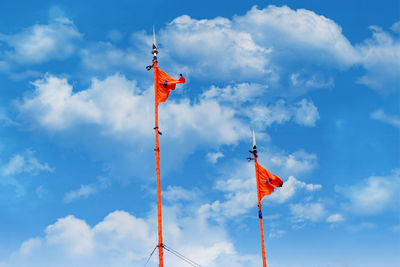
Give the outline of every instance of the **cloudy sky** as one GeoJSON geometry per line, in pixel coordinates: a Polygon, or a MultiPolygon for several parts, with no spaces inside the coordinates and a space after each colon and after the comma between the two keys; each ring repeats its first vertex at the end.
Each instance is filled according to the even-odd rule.
{"type": "MultiPolygon", "coordinates": [[[[164,243],[204,266],[261,267],[261,255],[254,167],[246,161],[251,144],[251,131],[255,129],[261,164],[282,178],[284,186],[263,200],[265,241],[269,266],[281,267],[306,266],[398,266],[400,243],[400,89],[400,1],[235,1],[100,1],[44,1],[2,1],[0,7],[0,267],[32,266],[143,266],[157,241],[154,139],[154,104],[153,73],[146,71],[145,66],[151,64],[152,28],[155,24],[159,52],[159,66],[173,77],[183,74],[188,82],[178,86],[167,102],[160,105],[160,138],[164,235],[164,243]]],[[[165,266],[189,266],[166,252],[165,266]]],[[[154,256],[148,266],[158,266],[154,256]]]]}

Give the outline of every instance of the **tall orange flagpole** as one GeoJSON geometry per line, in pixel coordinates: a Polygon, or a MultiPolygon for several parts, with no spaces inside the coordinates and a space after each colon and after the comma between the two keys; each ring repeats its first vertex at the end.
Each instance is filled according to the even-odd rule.
{"type": "Polygon", "coordinates": [[[153,48],[152,52],[153,56],[154,80],[155,96],[155,141],[156,163],[157,183],[157,203],[158,225],[158,245],[157,245],[159,253],[159,267],[163,267],[163,248],[162,225],[162,217],[161,194],[161,190],[160,167],[160,160],[159,139],[158,116],[157,88],[157,56],[158,52],[156,46],[155,33],[153,27],[153,48]]]}
{"type": "MultiPolygon", "coordinates": [[[[255,137],[254,130],[253,132],[253,149],[248,152],[252,153],[254,155],[254,159],[256,176],[258,203],[258,208],[260,227],[261,241],[262,251],[263,267],[267,267],[265,252],[264,236],[263,229],[263,224],[261,206],[260,188],[259,185],[259,173],[257,161],[257,152],[255,137]]],[[[249,162],[252,158],[248,158],[249,162]]]]}

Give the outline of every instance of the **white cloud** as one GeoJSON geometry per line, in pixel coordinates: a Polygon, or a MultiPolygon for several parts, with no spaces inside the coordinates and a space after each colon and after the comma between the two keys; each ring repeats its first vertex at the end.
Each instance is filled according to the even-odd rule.
{"type": "Polygon", "coordinates": [[[400,41],[399,32],[395,29],[398,29],[398,22],[392,25],[393,34],[385,31],[377,26],[370,26],[372,33],[372,37],[357,45],[354,47],[359,51],[362,66],[366,69],[367,73],[359,79],[359,82],[368,86],[378,91],[385,93],[396,91],[398,91],[398,86],[400,83],[400,41]]]}
{"type": "MultiPolygon", "coordinates": [[[[59,219],[47,227],[43,236],[28,239],[21,246],[5,263],[6,267],[23,266],[93,266],[139,266],[143,265],[156,242],[156,223],[155,210],[145,218],[135,217],[124,211],[115,211],[106,216],[102,221],[91,227],[86,222],[71,215],[59,219]]],[[[218,225],[211,225],[199,217],[193,216],[185,217],[181,215],[179,219],[180,207],[165,206],[164,229],[164,240],[166,245],[175,249],[201,265],[214,267],[227,265],[236,267],[243,266],[257,266],[260,260],[259,256],[238,254],[235,248],[224,228],[218,225]]],[[[166,265],[182,267],[186,264],[165,251],[164,260],[166,265]]],[[[153,257],[150,263],[155,264],[157,257],[153,257]]]]}
{"type": "MultiPolygon", "coordinates": [[[[198,20],[185,15],[176,18],[158,33],[158,38],[166,49],[160,49],[160,55],[176,62],[174,67],[183,69],[192,75],[211,77],[215,79],[228,79],[244,80],[248,79],[275,82],[279,81],[286,66],[291,67],[293,61],[307,61],[307,64],[324,65],[328,64],[340,68],[351,66],[358,60],[358,55],[352,45],[342,33],[342,29],[334,21],[308,10],[303,9],[293,10],[286,6],[278,7],[272,5],[260,10],[255,6],[243,16],[235,15],[232,20],[220,17],[212,19],[202,19],[198,20]]],[[[150,36],[146,39],[150,44],[151,40],[150,36]]]]}
{"type": "Polygon", "coordinates": [[[53,172],[55,168],[51,167],[48,163],[41,163],[35,156],[35,151],[28,149],[25,152],[18,154],[13,155],[6,164],[0,166],[0,184],[5,186],[10,185],[14,187],[17,196],[23,196],[26,192],[24,183],[18,178],[23,175],[36,176],[43,172],[53,172]]]}
{"type": "Polygon", "coordinates": [[[273,124],[274,123],[281,124],[285,122],[289,121],[292,115],[284,100],[279,100],[273,105],[262,105],[254,106],[248,110],[248,117],[252,120],[252,124],[256,125],[260,128],[264,128],[273,124]]]}
{"type": "Polygon", "coordinates": [[[204,92],[201,97],[205,99],[216,99],[219,101],[230,102],[234,104],[243,103],[250,101],[252,101],[256,98],[261,97],[266,93],[267,86],[261,84],[251,83],[238,83],[240,84],[229,85],[225,87],[220,88],[213,85],[210,88],[210,89],[204,92]]]}
{"type": "Polygon", "coordinates": [[[286,6],[278,7],[271,5],[263,9],[259,9],[255,6],[243,16],[236,16],[234,20],[238,24],[238,28],[248,31],[253,37],[256,43],[262,45],[272,47],[272,51],[275,52],[277,57],[284,56],[290,56],[294,58],[305,59],[309,54],[315,57],[307,59],[310,61],[324,62],[336,63],[339,67],[352,65],[357,58],[355,51],[350,42],[343,36],[341,27],[331,20],[325,17],[308,10],[302,9],[294,10],[286,6]]]}
{"type": "Polygon", "coordinates": [[[373,215],[378,214],[386,210],[399,210],[399,198],[398,198],[400,191],[400,170],[394,169],[390,175],[386,176],[372,176],[354,185],[347,187],[338,187],[337,190],[347,198],[348,202],[343,203],[344,208],[350,211],[354,214],[363,215],[373,215]]]}
{"type": "Polygon", "coordinates": [[[48,163],[40,163],[38,159],[34,156],[35,152],[31,150],[27,150],[22,154],[17,154],[12,157],[6,165],[2,166],[1,171],[4,176],[10,176],[17,175],[23,173],[27,173],[31,175],[37,175],[43,171],[52,172],[55,168],[50,167],[48,163]]]}
{"type": "Polygon", "coordinates": [[[307,99],[302,99],[301,101],[297,103],[297,108],[295,109],[295,113],[294,118],[295,122],[301,125],[308,126],[315,126],[316,121],[319,120],[319,113],[317,108],[313,103],[312,101],[308,101],[307,99]]]}
{"type": "MultiPolygon", "coordinates": [[[[72,86],[64,79],[46,75],[43,80],[38,80],[33,83],[36,89],[33,96],[25,98],[19,105],[20,112],[25,116],[32,117],[47,129],[60,130],[82,124],[89,124],[102,126],[104,131],[119,136],[129,133],[135,132],[137,137],[142,136],[151,136],[154,132],[147,130],[152,128],[153,115],[152,110],[154,104],[152,88],[142,91],[138,89],[135,82],[131,81],[120,75],[116,74],[101,81],[93,78],[90,88],[76,93],[72,92],[72,86]]],[[[203,142],[215,144],[232,144],[249,134],[250,130],[235,117],[235,111],[228,107],[222,106],[214,100],[202,100],[198,103],[192,104],[187,98],[177,102],[170,100],[160,108],[160,119],[163,123],[162,130],[174,129],[167,137],[182,138],[187,134],[191,134],[191,141],[195,140],[194,134],[203,142]]]]}
{"type": "Polygon", "coordinates": [[[325,220],[329,223],[335,223],[344,221],[344,219],[342,215],[338,213],[336,213],[331,215],[325,220]]]}
{"type": "Polygon", "coordinates": [[[4,56],[3,60],[22,64],[36,64],[48,61],[54,59],[64,59],[72,54],[76,49],[76,41],[80,39],[83,36],[78,31],[72,21],[64,17],[60,17],[46,25],[38,24],[31,27],[27,28],[21,32],[13,35],[0,34],[0,43],[5,42],[12,49],[4,51],[4,56]]]}
{"type": "Polygon", "coordinates": [[[48,226],[45,231],[46,235],[46,243],[51,246],[60,246],[69,255],[84,255],[90,253],[93,249],[93,233],[91,230],[89,225],[84,221],[76,218],[72,215],[70,215],[63,218],[58,219],[56,223],[48,226]]]}
{"type": "MultiPolygon", "coordinates": [[[[169,49],[166,52],[170,58],[179,58],[185,67],[190,62],[190,68],[183,68],[198,76],[204,76],[216,78],[228,78],[234,75],[238,78],[243,77],[254,77],[258,75],[263,76],[271,71],[267,67],[268,62],[267,57],[271,50],[257,45],[254,41],[252,36],[246,31],[237,29],[235,21],[220,17],[213,19],[197,20],[185,15],[176,18],[163,29],[159,32],[158,37],[161,43],[169,49]]],[[[165,50],[160,50],[163,54],[165,50]]]]}
{"type": "Polygon", "coordinates": [[[31,238],[23,242],[20,248],[19,253],[23,255],[27,255],[31,254],[34,250],[41,247],[42,245],[42,240],[39,238],[31,238]]]}
{"type": "Polygon", "coordinates": [[[111,183],[107,178],[101,177],[96,178],[98,179],[97,183],[82,185],[81,184],[79,189],[78,189],[67,192],[64,196],[64,202],[69,203],[73,201],[74,200],[81,198],[87,198],[91,195],[98,193],[100,191],[105,189],[109,187],[111,183]]]}
{"type": "MultiPolygon", "coordinates": [[[[135,81],[130,81],[118,73],[103,80],[93,79],[89,87],[78,92],[74,92],[72,87],[66,79],[48,75],[42,79],[34,82],[35,91],[18,102],[17,106],[20,112],[20,119],[28,122],[34,127],[40,127],[53,132],[61,136],[67,132],[75,133],[84,125],[94,140],[108,139],[116,142],[116,144],[149,150],[148,144],[153,143],[154,133],[153,129],[154,117],[154,88],[148,87],[145,91],[138,88],[135,81]]],[[[181,97],[177,101],[175,96],[171,94],[169,100],[159,106],[159,117],[163,143],[164,158],[175,163],[166,165],[163,170],[178,168],[184,159],[200,145],[204,148],[218,148],[224,145],[234,145],[250,135],[250,129],[237,114],[236,110],[229,106],[223,105],[212,99],[207,100],[191,101],[187,98],[181,97]],[[177,147],[185,148],[185,153],[175,148],[177,147]]],[[[127,162],[126,168],[132,168],[132,166],[140,165],[152,156],[150,153],[130,155],[125,158],[126,149],[124,149],[117,167],[113,167],[112,171],[120,174],[121,161],[127,162]]],[[[135,168],[137,172],[143,172],[142,168],[135,168]]],[[[73,142],[81,142],[79,138],[73,142]]],[[[122,177],[128,177],[124,173],[122,177]]]]}
{"type": "Polygon", "coordinates": [[[173,203],[184,201],[191,201],[195,200],[198,196],[199,194],[198,190],[192,189],[194,190],[191,190],[185,189],[179,186],[168,186],[167,189],[162,192],[162,198],[168,202],[173,203]]]}
{"type": "Polygon", "coordinates": [[[301,88],[301,87],[310,88],[323,88],[332,87],[334,86],[334,82],[332,77],[328,79],[323,79],[325,78],[320,77],[316,74],[310,75],[312,76],[298,73],[294,73],[290,75],[290,81],[293,86],[301,88]],[[306,77],[309,76],[311,77],[306,77]]]}
{"type": "Polygon", "coordinates": [[[245,111],[247,116],[251,119],[252,123],[260,128],[264,128],[273,124],[274,123],[281,124],[289,121],[292,119],[298,124],[311,127],[316,125],[315,124],[319,117],[319,113],[317,108],[311,100],[303,99],[294,105],[288,105],[285,100],[281,99],[272,105],[256,105],[245,111]]]}
{"type": "Polygon", "coordinates": [[[270,237],[268,238],[273,238],[277,239],[283,236],[286,232],[286,231],[281,229],[271,228],[268,235],[270,237]]]}
{"type": "Polygon", "coordinates": [[[313,171],[318,165],[318,159],[316,155],[312,153],[308,153],[303,150],[299,150],[287,155],[285,152],[265,152],[265,155],[261,154],[262,162],[266,162],[265,166],[270,166],[274,169],[277,169],[279,174],[280,172],[282,176],[299,175],[313,171]]]}
{"type": "Polygon", "coordinates": [[[218,160],[218,159],[224,157],[224,154],[223,153],[218,151],[219,152],[211,152],[207,153],[206,157],[209,162],[213,164],[216,164],[218,160]]]}
{"type": "MultiPolygon", "coordinates": [[[[166,62],[174,72],[182,72],[190,76],[199,77],[213,80],[240,81],[251,81],[276,83],[290,78],[290,74],[302,72],[292,62],[304,62],[308,69],[313,66],[311,73],[323,66],[329,69],[336,68],[342,69],[354,65],[359,59],[359,55],[351,44],[343,34],[341,28],[334,21],[308,10],[303,9],[293,10],[286,6],[278,7],[272,5],[262,9],[254,7],[243,16],[235,16],[231,19],[220,17],[209,19],[194,19],[187,15],[178,16],[157,33],[157,39],[162,45],[160,49],[160,61],[166,62]],[[291,73],[285,73],[287,69],[291,73]]],[[[82,55],[84,65],[94,69],[100,68],[105,69],[104,64],[115,70],[122,66],[130,69],[138,65],[144,66],[147,58],[142,55],[149,53],[142,47],[151,47],[152,37],[142,32],[133,33],[132,47],[120,49],[109,43],[99,43],[94,45],[94,49],[87,48],[82,55]],[[134,59],[136,64],[126,64],[134,59]]],[[[316,75],[312,74],[310,78],[304,81],[305,86],[311,88],[318,88],[330,86],[334,83],[331,78],[327,80],[321,79],[316,75]]]]}
{"type": "MultiPolygon", "coordinates": [[[[94,102],[88,96],[88,92],[82,91],[75,94],[72,93],[72,87],[65,78],[58,78],[47,74],[42,80],[38,80],[32,83],[36,87],[35,95],[30,98],[25,98],[19,107],[21,112],[32,115],[43,126],[55,129],[63,129],[70,126],[72,124],[82,122],[96,122],[100,120],[101,112],[94,102]]],[[[122,84],[123,88],[133,85],[129,84],[122,84]]],[[[92,82],[96,83],[97,81],[92,82]]]]}
{"type": "Polygon", "coordinates": [[[395,127],[400,128],[400,116],[390,115],[386,114],[382,109],[379,109],[370,114],[370,117],[375,120],[377,120],[381,122],[386,123],[395,127]]]}
{"type": "MultiPolygon", "coordinates": [[[[312,11],[304,9],[295,10],[285,6],[279,7],[271,5],[262,9],[255,6],[243,16],[234,16],[232,20],[221,18],[196,20],[186,15],[176,18],[164,29],[160,31],[160,41],[168,48],[161,52],[166,53],[169,60],[176,60],[178,66],[195,75],[201,75],[217,79],[234,77],[236,80],[257,79],[265,81],[266,76],[271,83],[283,81],[286,75],[295,87],[317,88],[332,87],[334,83],[332,78],[319,77],[318,70],[322,67],[330,70],[335,69],[343,70],[353,66],[361,66],[367,71],[366,75],[360,78],[359,82],[377,90],[388,92],[395,90],[400,81],[398,70],[400,66],[400,46],[398,26],[398,22],[392,26],[393,35],[376,26],[371,26],[373,33],[372,37],[357,45],[352,45],[348,39],[344,36],[341,28],[336,22],[312,11]],[[309,78],[298,77],[304,68],[292,67],[294,62],[299,62],[309,70],[309,78]],[[293,72],[286,74],[285,69],[293,72]]],[[[306,88],[299,91],[307,92],[306,88]]]]}
{"type": "Polygon", "coordinates": [[[292,204],[291,203],[290,208],[293,218],[293,222],[296,223],[306,223],[307,221],[316,222],[323,220],[325,217],[327,212],[324,204],[323,203],[315,202],[316,203],[309,202],[311,203],[300,204],[300,203],[296,204],[292,204]]]}

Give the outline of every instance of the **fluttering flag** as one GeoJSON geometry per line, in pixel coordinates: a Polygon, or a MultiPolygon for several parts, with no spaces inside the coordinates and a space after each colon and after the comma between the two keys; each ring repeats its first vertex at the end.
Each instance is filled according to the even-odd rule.
{"type": "Polygon", "coordinates": [[[160,103],[165,102],[168,98],[170,91],[171,91],[175,89],[177,83],[185,83],[185,78],[180,73],[180,77],[178,80],[174,79],[171,77],[166,73],[157,67],[155,70],[157,79],[156,97],[156,101],[157,105],[160,103]]]}
{"type": "Polygon", "coordinates": [[[275,175],[268,171],[268,170],[258,163],[256,163],[256,168],[258,176],[259,181],[258,186],[259,184],[259,200],[261,200],[264,196],[269,195],[273,192],[275,187],[282,187],[283,183],[283,181],[276,175],[275,175]]]}

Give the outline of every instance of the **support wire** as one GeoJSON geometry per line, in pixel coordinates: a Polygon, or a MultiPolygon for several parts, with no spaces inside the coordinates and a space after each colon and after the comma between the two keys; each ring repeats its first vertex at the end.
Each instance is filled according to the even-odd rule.
{"type": "Polygon", "coordinates": [[[146,262],[144,266],[145,267],[146,267],[151,258],[155,251],[157,247],[158,246],[155,246],[149,257],[146,262]]]}
{"type": "Polygon", "coordinates": [[[163,243],[163,248],[167,251],[179,258],[192,266],[197,267],[201,267],[201,265],[191,260],[183,255],[177,251],[169,247],[164,244],[163,243]]]}

